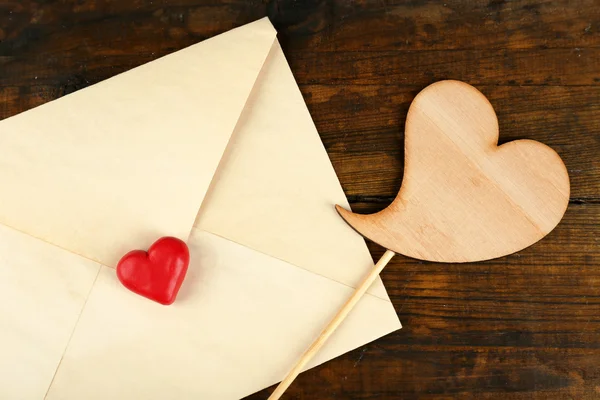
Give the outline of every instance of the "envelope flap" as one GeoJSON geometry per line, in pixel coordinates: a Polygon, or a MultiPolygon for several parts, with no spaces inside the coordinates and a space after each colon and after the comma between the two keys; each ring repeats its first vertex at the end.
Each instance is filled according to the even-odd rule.
{"type": "MultiPolygon", "coordinates": [[[[352,230],[337,214],[334,208],[335,203],[348,206],[347,200],[279,44],[276,40],[231,140],[198,216],[196,227],[352,287],[359,283],[365,274],[374,264],[362,237],[352,230]]],[[[379,278],[370,289],[370,293],[387,300],[388,296],[379,278]]]]}
{"type": "Polygon", "coordinates": [[[263,19],[205,41],[24,113],[0,122],[0,185],[2,192],[0,203],[0,223],[112,267],[123,253],[135,248],[145,248],[158,237],[168,235],[187,239],[202,201],[228,141],[277,33],[268,20],[263,19]]]}

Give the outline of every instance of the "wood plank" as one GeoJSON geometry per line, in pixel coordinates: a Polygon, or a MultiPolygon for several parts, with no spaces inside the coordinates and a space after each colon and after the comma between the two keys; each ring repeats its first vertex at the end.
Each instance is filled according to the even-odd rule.
{"type": "MultiPolygon", "coordinates": [[[[558,49],[492,50],[406,51],[340,52],[312,52],[291,51],[286,54],[298,84],[349,85],[380,85],[425,86],[432,82],[445,79],[458,79],[474,85],[532,85],[536,86],[557,85],[567,86],[586,85],[600,86],[600,48],[558,49]]],[[[154,51],[125,47],[132,55],[115,55],[109,50],[88,48],[82,38],[74,47],[33,54],[22,53],[17,56],[4,55],[0,62],[3,72],[0,78],[0,86],[25,86],[37,85],[68,86],[71,80],[79,88],[102,80],[160,57],[170,51],[154,51]]]]}
{"type": "MultiPolygon", "coordinates": [[[[552,233],[537,244],[516,254],[482,263],[460,264],[444,264],[423,262],[400,256],[394,258],[383,273],[382,277],[404,326],[402,330],[346,355],[326,365],[301,375],[288,393],[290,398],[315,399],[356,398],[420,398],[445,399],[454,396],[470,399],[492,398],[517,399],[575,398],[592,399],[600,395],[600,338],[597,333],[600,329],[600,253],[598,245],[600,234],[600,204],[571,205],[563,221],[552,233]]],[[[353,208],[362,212],[376,211],[381,205],[369,203],[355,203],[353,208]]],[[[383,249],[371,243],[370,247],[375,260],[383,253],[383,249]]],[[[247,399],[265,398],[266,392],[247,399]]]]}
{"type": "Polygon", "coordinates": [[[172,1],[98,1],[49,3],[29,0],[4,0],[0,6],[0,19],[4,20],[0,34],[0,54],[46,51],[62,51],[73,48],[80,39],[88,49],[117,54],[141,48],[162,54],[184,44],[203,39],[267,15],[278,29],[285,48],[308,49],[319,51],[486,49],[576,48],[600,46],[600,9],[595,0],[579,0],[576,7],[570,0],[547,2],[489,0],[411,1],[394,0],[384,2],[354,1],[301,2],[291,1],[264,2],[239,0],[217,1],[182,0],[172,1]]]}
{"type": "Polygon", "coordinates": [[[473,85],[600,85],[600,48],[578,48],[560,49],[486,50],[408,51],[334,52],[295,52],[289,56],[290,63],[298,82],[302,84],[361,84],[426,85],[430,82],[445,79],[455,79],[465,81],[473,85]]]}
{"type": "MultiPolygon", "coordinates": [[[[494,399],[517,400],[579,399],[584,400],[597,399],[600,394],[600,373],[597,364],[600,353],[599,349],[582,349],[469,347],[419,346],[395,343],[394,335],[390,335],[362,348],[346,354],[327,365],[318,367],[302,374],[286,393],[289,399],[315,400],[358,399],[448,400],[457,398],[471,400],[494,399]]],[[[268,389],[244,399],[246,400],[265,400],[272,389],[268,389]]]]}
{"type": "Polygon", "coordinates": [[[410,50],[487,49],[558,48],[592,47],[600,45],[599,25],[600,19],[600,8],[595,0],[581,0],[574,3],[566,0],[547,2],[490,0],[430,1],[409,1],[395,0],[382,2],[336,2],[332,4],[323,4],[306,17],[293,2],[284,2],[274,20],[278,22],[277,17],[284,16],[289,20],[295,17],[295,24],[283,30],[289,46],[326,51],[410,50]]]}
{"type": "MultiPolygon", "coordinates": [[[[600,233],[600,204],[570,205],[563,220],[553,232],[536,244],[518,253],[487,262],[467,264],[441,264],[422,262],[403,257],[394,260],[382,276],[388,290],[402,320],[411,320],[408,324],[417,330],[406,330],[402,336],[406,343],[428,345],[436,343],[427,332],[435,332],[436,340],[448,345],[566,347],[600,348],[600,337],[596,334],[600,328],[600,250],[597,243],[600,233]],[[438,324],[448,320],[457,320],[452,329],[438,324]]],[[[374,258],[384,251],[370,243],[374,258]]]]}
{"type": "MultiPolygon", "coordinates": [[[[375,197],[391,197],[396,195],[401,184],[404,160],[404,123],[410,103],[421,87],[404,87],[380,85],[303,85],[302,90],[312,115],[347,195],[353,198],[368,196],[375,197]]],[[[499,119],[501,143],[524,138],[540,141],[550,146],[560,154],[569,171],[571,182],[571,195],[572,199],[587,200],[600,199],[600,133],[600,87],[562,87],[476,86],[488,97],[495,109],[499,119]]]]}

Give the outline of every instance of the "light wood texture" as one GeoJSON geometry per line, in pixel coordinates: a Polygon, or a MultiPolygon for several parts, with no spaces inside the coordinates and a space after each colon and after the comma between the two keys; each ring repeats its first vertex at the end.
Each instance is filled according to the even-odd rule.
{"type": "Polygon", "coordinates": [[[569,197],[569,180],[566,168],[557,153],[541,143],[529,140],[518,140],[498,146],[498,122],[494,110],[484,95],[468,84],[456,81],[441,81],[427,87],[417,95],[408,112],[405,133],[405,168],[402,186],[396,198],[389,207],[373,215],[362,215],[349,212],[340,206],[336,207],[341,216],[361,234],[388,249],[418,259],[441,262],[468,262],[492,259],[516,252],[540,240],[557,225],[567,208],[569,197]]]}
{"type": "Polygon", "coordinates": [[[387,250],[373,268],[356,289],[351,296],[338,312],[303,355],[278,386],[269,398],[269,400],[276,400],[280,398],[295,379],[305,368],[309,362],[313,359],[354,308],[363,297],[371,285],[378,279],[379,275],[395,254],[394,252],[387,250]]]}

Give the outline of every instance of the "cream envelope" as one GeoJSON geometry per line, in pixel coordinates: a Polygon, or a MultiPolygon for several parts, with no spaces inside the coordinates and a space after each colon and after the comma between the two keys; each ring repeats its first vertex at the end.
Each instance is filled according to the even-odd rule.
{"type": "MultiPolygon", "coordinates": [[[[0,381],[0,399],[237,399],[278,382],[347,298],[373,263],[364,242],[334,211],[333,204],[348,204],[268,19],[263,19],[200,43],[60,99],[0,122],[0,186],[3,190],[0,202],[0,381]],[[193,260],[177,301],[170,307],[161,306],[127,291],[117,280],[114,268],[120,256],[131,249],[148,247],[157,237],[171,235],[187,240],[193,260]]],[[[400,328],[399,320],[379,279],[315,360],[310,368],[400,328]]]]}

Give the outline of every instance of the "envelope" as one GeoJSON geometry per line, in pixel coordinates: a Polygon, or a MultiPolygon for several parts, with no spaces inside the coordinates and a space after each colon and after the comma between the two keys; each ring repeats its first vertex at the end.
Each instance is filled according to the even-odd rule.
{"type": "MultiPolygon", "coordinates": [[[[274,28],[266,18],[202,42],[62,98],[0,122],[0,302],[0,399],[238,399],[280,381],[373,265],[364,241],[334,212],[334,204],[349,206],[278,42],[274,28]],[[160,236],[174,236],[188,241],[192,261],[176,303],[166,307],[131,293],[118,283],[114,268],[120,257],[131,249],[145,249],[160,236]]],[[[379,279],[309,367],[313,367],[402,327],[379,279]]]]}

